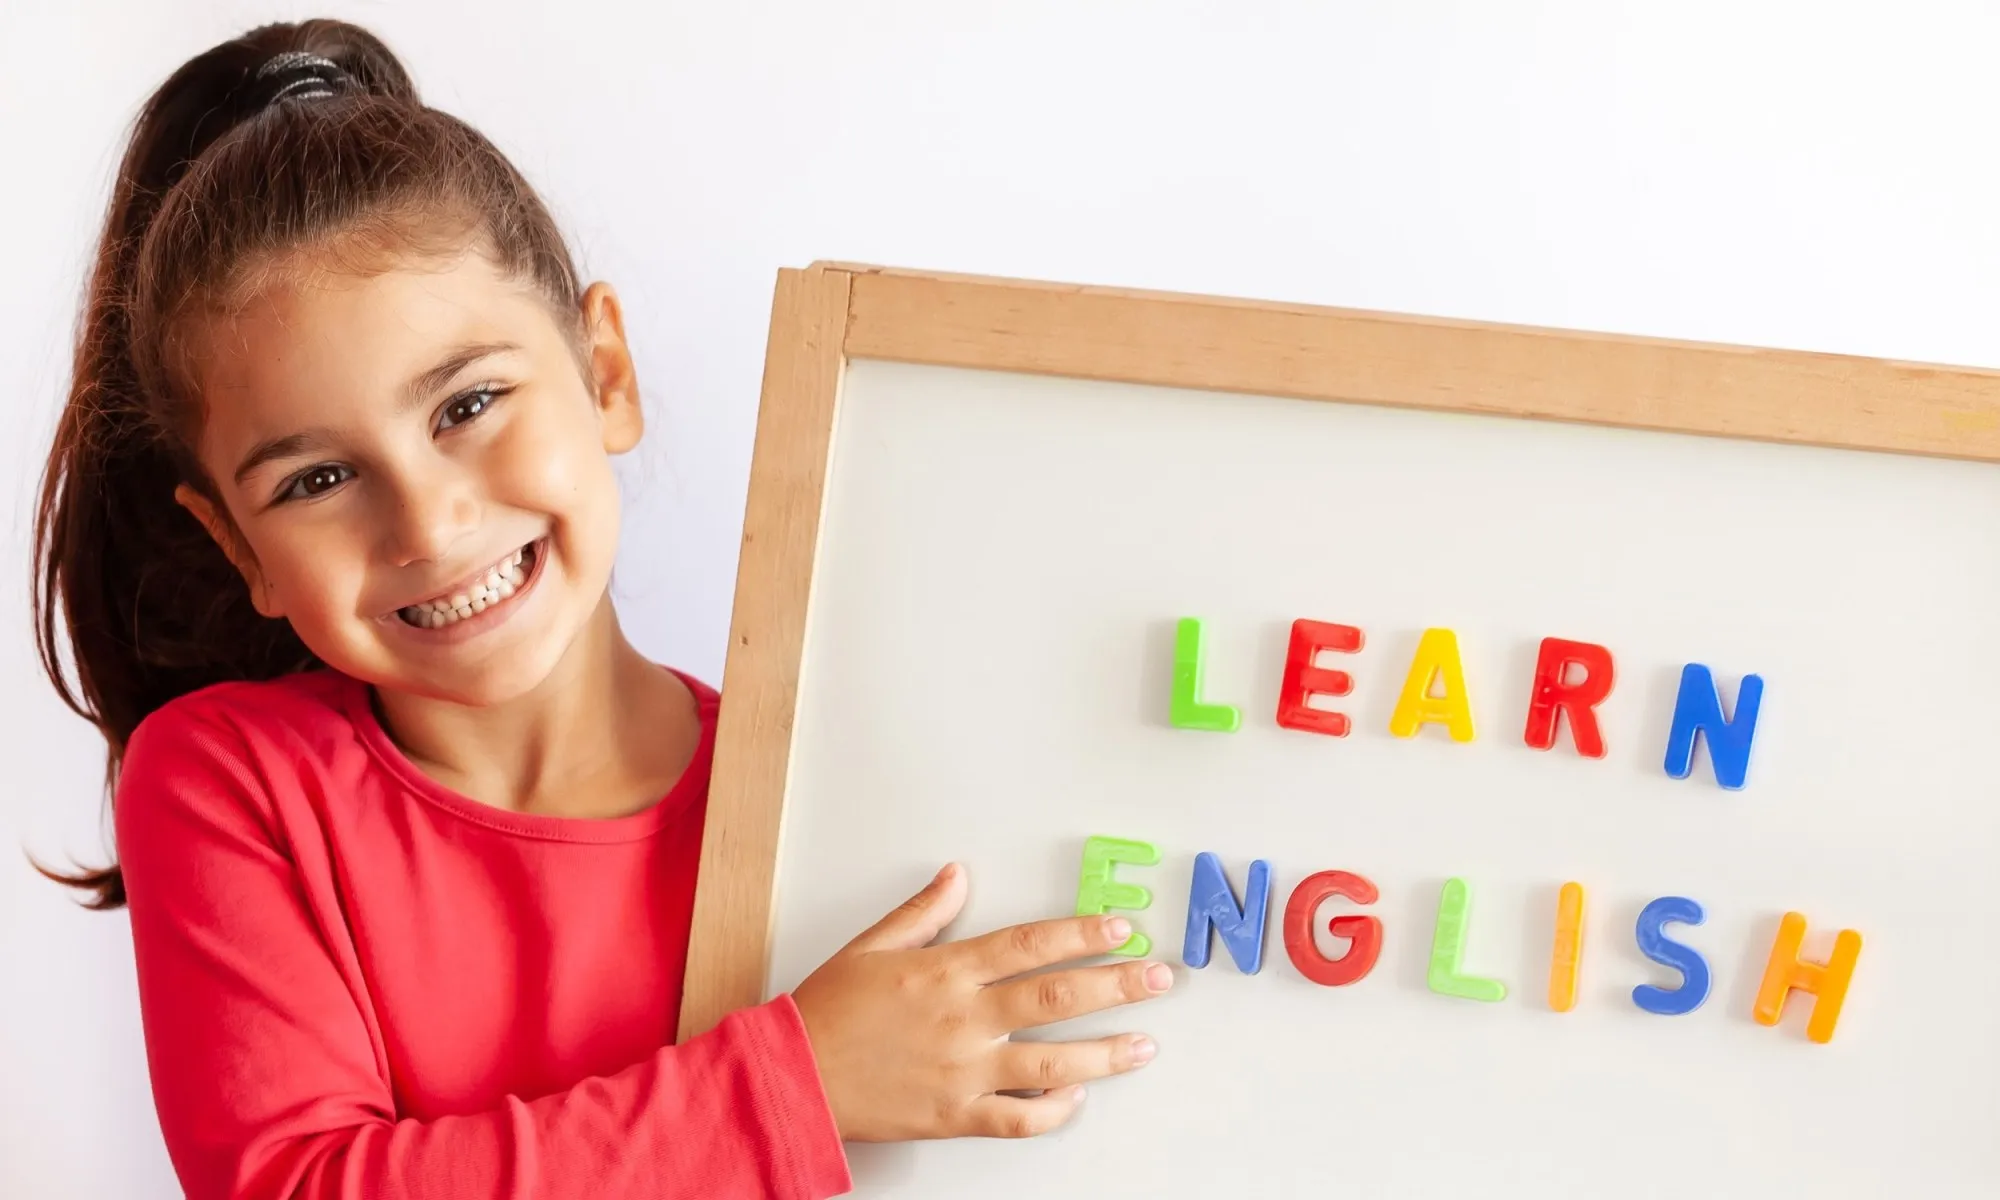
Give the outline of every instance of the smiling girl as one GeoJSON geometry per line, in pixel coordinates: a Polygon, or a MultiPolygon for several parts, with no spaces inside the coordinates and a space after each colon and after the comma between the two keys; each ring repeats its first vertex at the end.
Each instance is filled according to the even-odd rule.
{"type": "Polygon", "coordinates": [[[949,868],[791,993],[731,1016],[709,1035],[674,1045],[718,696],[699,680],[641,657],[624,636],[606,589],[620,535],[613,459],[641,440],[641,398],[615,292],[579,282],[562,238],[529,185],[479,133],[421,103],[398,61],[365,30],[326,21],[260,28],[189,61],[144,106],[115,186],[38,518],[40,642],[55,687],[108,740],[118,865],[66,878],[101,908],[129,907],[151,1079],[168,1150],[190,1200],[824,1197],[849,1187],[843,1141],[1041,1133],[1069,1119],[1085,1082],[1134,1069],[1152,1054],[1144,1037],[1017,1043],[1010,1033],[1159,994],[1170,977],[1161,964],[1068,965],[1123,943],[1124,921],[1074,917],[933,945],[964,899],[965,875],[949,868]]]}

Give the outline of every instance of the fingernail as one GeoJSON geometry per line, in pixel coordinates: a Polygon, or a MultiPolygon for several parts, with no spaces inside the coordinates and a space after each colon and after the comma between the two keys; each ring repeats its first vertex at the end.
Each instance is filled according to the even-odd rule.
{"type": "Polygon", "coordinates": [[[1126,919],[1112,916],[1105,921],[1105,930],[1108,936],[1117,944],[1121,944],[1128,940],[1132,931],[1131,923],[1126,919]]]}
{"type": "Polygon", "coordinates": [[[955,876],[958,870],[958,865],[955,863],[949,863],[942,868],[936,877],[936,882],[948,882],[955,876]]]}
{"type": "Polygon", "coordinates": [[[1147,968],[1144,974],[1144,979],[1148,988],[1155,992],[1162,992],[1168,989],[1172,983],[1172,971],[1162,963],[1154,963],[1147,968]]]}
{"type": "Polygon", "coordinates": [[[1138,1066],[1144,1065],[1154,1058],[1158,1047],[1150,1038],[1140,1036],[1133,1039],[1129,1051],[1133,1065],[1138,1066]]]}

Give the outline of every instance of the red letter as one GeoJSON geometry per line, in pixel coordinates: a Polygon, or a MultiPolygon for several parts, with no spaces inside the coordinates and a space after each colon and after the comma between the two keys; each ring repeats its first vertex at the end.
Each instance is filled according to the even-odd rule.
{"type": "Polygon", "coordinates": [[[1323,871],[1307,877],[1290,893],[1283,920],[1283,938],[1291,963],[1310,981],[1327,987],[1352,984],[1369,974],[1380,952],[1383,928],[1378,917],[1347,915],[1332,918],[1327,927],[1334,936],[1350,939],[1351,946],[1341,959],[1328,959],[1317,947],[1312,927],[1313,915],[1321,903],[1332,896],[1343,896],[1362,904],[1372,904],[1378,898],[1375,886],[1363,877],[1340,871],[1323,871]]]}
{"type": "Polygon", "coordinates": [[[1363,633],[1355,627],[1298,619],[1293,624],[1275,719],[1281,727],[1342,737],[1348,734],[1351,723],[1346,715],[1307,706],[1310,695],[1342,696],[1352,691],[1352,678],[1345,672],[1314,666],[1316,657],[1321,651],[1356,652],[1363,646],[1363,633]]]}
{"type": "Polygon", "coordinates": [[[1614,677],[1610,651],[1598,645],[1547,638],[1542,641],[1524,739],[1529,746],[1545,750],[1553,748],[1558,712],[1567,709],[1577,751],[1584,756],[1602,758],[1606,751],[1593,708],[1610,692],[1614,677]],[[1566,683],[1565,674],[1572,664],[1586,668],[1583,679],[1566,683]]]}

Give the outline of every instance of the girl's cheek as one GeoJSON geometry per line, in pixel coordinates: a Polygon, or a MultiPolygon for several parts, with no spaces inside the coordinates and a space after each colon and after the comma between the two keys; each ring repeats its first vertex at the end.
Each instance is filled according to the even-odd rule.
{"type": "Polygon", "coordinates": [[[496,465],[521,500],[539,501],[558,514],[591,491],[599,476],[608,471],[608,459],[589,429],[578,430],[573,423],[539,420],[519,422],[509,429],[496,465]]]}
{"type": "Polygon", "coordinates": [[[302,538],[287,548],[284,577],[279,583],[290,593],[293,606],[302,609],[334,611],[359,596],[365,585],[369,564],[361,548],[361,539],[350,530],[321,530],[318,537],[302,538]]]}

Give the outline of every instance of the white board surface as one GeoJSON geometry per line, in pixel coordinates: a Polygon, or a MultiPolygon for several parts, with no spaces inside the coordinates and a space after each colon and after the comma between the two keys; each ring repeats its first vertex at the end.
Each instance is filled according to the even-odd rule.
{"type": "Polygon", "coordinates": [[[2000,814],[1993,798],[2000,713],[2000,467],[1587,427],[856,361],[843,386],[810,613],[779,868],[770,991],[785,990],[951,859],[968,864],[973,897],[951,937],[1071,911],[1085,837],[1139,838],[1161,848],[1159,866],[1118,870],[1156,895],[1134,919],[1178,977],[1169,997],[1046,1031],[1063,1037],[1140,1028],[1159,1040],[1159,1058],[1136,1075],[1099,1084],[1071,1127],[1041,1140],[853,1148],[858,1195],[882,1197],[1341,1195],[1377,1198],[1991,1198],[2000,1165],[2000,1028],[1983,1013],[2000,989],[2000,957],[1985,947],[2000,814]],[[1278,920],[1293,884],[1325,868],[1361,873],[1381,890],[1373,907],[1326,906],[1382,918],[1385,944],[1369,977],[1343,988],[1312,985],[1286,959],[1278,920]],[[1746,787],[1718,788],[1704,748],[1687,779],[1670,779],[1661,762],[1682,665],[1709,664],[1729,703],[1745,673],[1766,681],[1746,787]],[[1837,928],[1866,940],[1833,1041],[1808,1041],[1801,995],[1774,1029],[1752,1021],[1752,1001],[1783,912],[1808,916],[1807,957],[1823,957],[1837,928]],[[1538,644],[1547,635],[1603,644],[1615,655],[1619,681],[1600,709],[1608,756],[1579,757],[1566,722],[1546,753],[1521,739],[1538,644]],[[1201,851],[1219,854],[1240,897],[1252,859],[1269,861],[1273,879],[1262,971],[1242,975],[1219,940],[1205,970],[1180,963],[1190,870],[1201,851]],[[1358,625],[1367,645],[1333,665],[1354,675],[1351,735],[1338,739],[1280,728],[1272,718],[1294,618],[1358,625]],[[1436,725],[1398,739],[1387,723],[1421,632],[1436,625],[1456,631],[1478,734],[1460,745],[1436,725]],[[1665,1018],[1635,1007],[1633,986],[1680,982],[1637,950],[1633,923],[1648,900],[1693,897],[1708,920],[1669,933],[1707,958],[1714,988],[1696,1012],[1665,1018]],[[1433,994],[1424,982],[1440,888],[1455,876],[1473,892],[1465,970],[1503,980],[1510,995],[1492,1004],[1433,994]],[[1205,698],[1242,708],[1232,734],[1173,729],[1167,719],[1176,620],[1206,624],[1205,698]],[[1579,1003],[1558,1014],[1545,1001],[1558,888],[1572,879],[1589,890],[1579,1003]]]}

